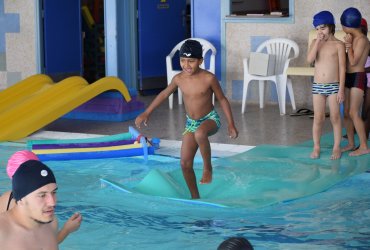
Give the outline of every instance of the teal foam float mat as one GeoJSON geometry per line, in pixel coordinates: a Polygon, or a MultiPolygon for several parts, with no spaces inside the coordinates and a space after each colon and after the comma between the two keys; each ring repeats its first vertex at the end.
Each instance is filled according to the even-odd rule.
{"type": "Polygon", "coordinates": [[[153,170],[147,175],[141,183],[133,188],[127,187],[121,184],[107,179],[101,178],[100,180],[102,185],[108,186],[117,190],[127,193],[141,193],[143,194],[161,197],[178,202],[186,203],[188,204],[205,206],[218,207],[226,207],[225,205],[219,204],[214,203],[201,200],[193,200],[184,198],[186,191],[183,185],[178,185],[176,181],[173,180],[170,174],[163,172],[159,170],[153,170]]]}
{"type": "MultiPolygon", "coordinates": [[[[333,137],[333,133],[326,133],[328,134],[324,134],[321,138],[321,144],[320,142],[321,148],[332,148],[334,139],[333,137]]],[[[296,146],[312,147],[313,145],[313,140],[309,140],[302,143],[296,144],[296,146]]],[[[342,138],[341,143],[341,147],[343,147],[347,144],[347,140],[344,138],[342,138]]],[[[355,145],[359,145],[359,141],[357,135],[355,135],[355,145]]],[[[345,129],[342,130],[342,135],[345,135],[346,133],[345,129]]]]}
{"type": "MultiPolygon", "coordinates": [[[[201,197],[199,202],[217,206],[253,208],[267,206],[281,202],[285,202],[314,194],[325,190],[350,177],[370,170],[370,154],[357,157],[350,157],[345,152],[340,160],[330,160],[332,147],[328,141],[332,141],[332,136],[328,135],[323,139],[328,143],[328,147],[323,147],[320,159],[313,159],[309,157],[312,150],[309,142],[299,145],[292,146],[260,145],[248,151],[230,157],[222,158],[213,161],[214,170],[212,184],[198,185],[201,197]]],[[[180,169],[165,172],[154,168],[137,184],[127,183],[117,184],[121,189],[133,194],[137,193],[174,199],[186,200],[190,202],[195,200],[189,200],[190,194],[187,187],[180,169]]],[[[197,180],[201,179],[202,171],[201,165],[195,168],[197,180]]]]}

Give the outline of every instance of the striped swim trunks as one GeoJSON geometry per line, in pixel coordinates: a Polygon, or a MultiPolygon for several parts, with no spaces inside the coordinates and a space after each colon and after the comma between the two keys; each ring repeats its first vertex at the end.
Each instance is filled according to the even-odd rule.
{"type": "Polygon", "coordinates": [[[326,97],[330,95],[337,94],[339,91],[339,83],[337,82],[335,83],[324,83],[326,84],[320,83],[313,83],[312,88],[312,94],[318,94],[326,96],[326,97]]]}
{"type": "Polygon", "coordinates": [[[185,127],[185,132],[184,130],[183,135],[189,132],[192,133],[194,133],[198,128],[201,124],[203,122],[206,120],[210,120],[208,119],[215,121],[216,124],[218,128],[221,126],[220,118],[218,114],[214,108],[210,113],[201,118],[197,120],[192,119],[187,115],[186,114],[187,119],[185,127]]]}

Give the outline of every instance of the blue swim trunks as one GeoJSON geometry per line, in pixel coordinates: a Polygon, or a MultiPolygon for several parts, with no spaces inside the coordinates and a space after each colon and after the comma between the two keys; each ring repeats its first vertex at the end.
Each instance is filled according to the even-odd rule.
{"type": "Polygon", "coordinates": [[[211,120],[215,121],[217,128],[220,128],[221,124],[220,122],[220,118],[216,110],[214,108],[210,113],[203,117],[197,120],[195,120],[191,119],[188,115],[186,115],[187,119],[185,127],[185,132],[184,130],[183,135],[189,132],[192,133],[193,133],[198,129],[202,122],[203,122],[210,119],[211,120]]]}
{"type": "Polygon", "coordinates": [[[331,95],[336,94],[339,92],[339,83],[337,82],[335,83],[324,83],[326,84],[320,83],[313,83],[312,88],[312,94],[318,94],[323,95],[327,97],[331,95]]]}

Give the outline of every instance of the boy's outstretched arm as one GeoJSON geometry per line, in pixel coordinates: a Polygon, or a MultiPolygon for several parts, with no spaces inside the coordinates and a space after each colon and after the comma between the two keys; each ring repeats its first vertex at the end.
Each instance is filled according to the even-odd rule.
{"type": "Polygon", "coordinates": [[[175,82],[176,76],[175,76],[172,81],[170,85],[168,85],[165,89],[161,91],[147,108],[144,112],[139,115],[135,120],[135,124],[139,129],[140,127],[143,122],[145,126],[147,126],[147,122],[151,113],[165,100],[178,88],[176,83],[175,82]]]}
{"type": "Polygon", "coordinates": [[[236,129],[232,113],[229,101],[227,99],[223,93],[223,92],[220,85],[219,84],[217,80],[213,85],[212,83],[212,89],[216,97],[219,102],[222,109],[226,117],[228,124],[228,131],[230,138],[232,138],[234,139],[238,137],[238,130],[236,129]]]}

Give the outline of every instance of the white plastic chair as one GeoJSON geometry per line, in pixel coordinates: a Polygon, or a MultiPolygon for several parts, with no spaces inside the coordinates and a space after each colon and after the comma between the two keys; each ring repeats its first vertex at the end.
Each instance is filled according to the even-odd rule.
{"type": "MultiPolygon", "coordinates": [[[[172,63],[172,59],[175,55],[180,49],[183,43],[187,40],[195,40],[200,42],[203,48],[203,58],[205,59],[205,56],[210,49],[211,53],[209,57],[209,68],[205,68],[205,60],[203,62],[200,66],[202,69],[206,69],[207,70],[212,73],[215,74],[215,62],[216,50],[214,46],[208,41],[204,39],[200,38],[190,38],[182,41],[177,44],[172,50],[168,56],[166,56],[166,62],[167,76],[168,86],[171,82],[173,77],[177,74],[181,72],[180,70],[174,70],[173,67],[172,63]]],[[[180,106],[182,103],[182,94],[180,89],[178,89],[178,102],[180,106]]],[[[169,97],[169,108],[172,109],[173,107],[173,95],[172,93],[169,97]]],[[[214,94],[213,96],[213,104],[214,102],[214,94]]]]}
{"type": "Polygon", "coordinates": [[[257,48],[256,52],[263,52],[265,48],[268,54],[272,54],[275,55],[275,75],[269,76],[265,76],[251,75],[249,72],[248,61],[247,57],[243,59],[244,78],[243,86],[242,113],[244,113],[245,109],[248,87],[252,80],[259,80],[259,96],[260,108],[264,108],[264,93],[265,81],[269,80],[275,83],[277,92],[278,101],[280,112],[282,115],[286,113],[286,90],[288,87],[288,90],[293,110],[296,110],[296,108],[294,96],[291,79],[287,77],[287,71],[289,64],[290,60],[298,57],[299,53],[299,49],[297,44],[293,41],[288,39],[282,38],[276,38],[274,39],[270,39],[264,42],[257,48]]]}

